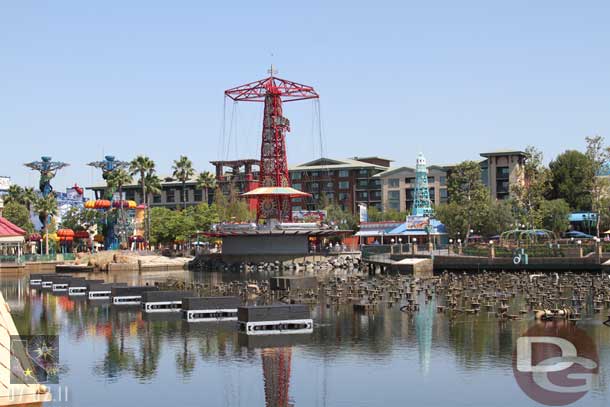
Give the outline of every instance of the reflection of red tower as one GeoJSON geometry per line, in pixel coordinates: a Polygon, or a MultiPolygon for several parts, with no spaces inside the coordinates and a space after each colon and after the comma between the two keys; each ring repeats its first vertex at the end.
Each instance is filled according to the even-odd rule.
{"type": "MultiPolygon", "coordinates": [[[[290,131],[290,121],[282,115],[282,102],[295,101],[307,99],[315,99],[319,97],[312,87],[274,77],[273,66],[268,78],[227,90],[225,95],[236,101],[264,102],[264,110],[260,167],[260,187],[290,187],[290,180],[288,172],[285,139],[286,132],[290,131]]],[[[291,220],[291,202],[290,197],[283,195],[275,195],[271,193],[260,198],[257,207],[257,219],[276,219],[280,221],[291,220]]]]}
{"type": "Polygon", "coordinates": [[[263,349],[261,354],[262,358],[265,392],[266,407],[289,407],[293,405],[289,403],[289,389],[291,365],[291,359],[292,349],[289,347],[281,348],[267,348],[263,349]]]}

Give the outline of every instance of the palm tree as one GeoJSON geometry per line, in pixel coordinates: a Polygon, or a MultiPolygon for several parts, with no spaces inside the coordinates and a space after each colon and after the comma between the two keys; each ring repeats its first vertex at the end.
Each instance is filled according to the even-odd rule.
{"type": "MultiPolygon", "coordinates": [[[[153,169],[146,174],[144,182],[146,191],[148,196],[147,197],[148,202],[150,202],[154,199],[152,195],[161,194],[162,188],[161,179],[155,174],[153,169]]],[[[151,218],[151,214],[150,205],[147,205],[146,212],[146,217],[147,231],[148,235],[145,237],[147,242],[150,243],[151,218]]]]}
{"type": "Polygon", "coordinates": [[[204,201],[207,205],[208,201],[209,190],[216,187],[216,179],[214,175],[208,171],[204,171],[199,174],[196,181],[197,182],[196,187],[204,190],[205,192],[204,198],[205,197],[204,201]]]}
{"type": "Polygon", "coordinates": [[[184,208],[186,208],[187,199],[186,198],[186,188],[185,184],[190,178],[194,176],[195,172],[191,161],[187,156],[180,156],[179,160],[174,160],[173,171],[173,176],[179,180],[182,184],[182,194],[183,198],[184,208]]]}
{"type": "Polygon", "coordinates": [[[47,256],[49,253],[49,232],[48,228],[51,216],[58,214],[58,209],[57,202],[54,195],[51,193],[45,197],[41,197],[36,200],[33,205],[36,212],[38,212],[41,219],[43,223],[43,228],[45,231],[45,243],[46,249],[45,249],[47,256]]]}
{"type": "Polygon", "coordinates": [[[35,192],[34,188],[30,187],[26,187],[23,192],[22,198],[22,202],[30,211],[38,196],[36,192],[35,192]]]}
{"type": "Polygon", "coordinates": [[[4,198],[4,202],[7,203],[21,203],[23,202],[23,198],[24,190],[21,186],[14,184],[9,187],[7,195],[4,198]]]}
{"type": "Polygon", "coordinates": [[[123,198],[122,190],[124,185],[130,184],[133,180],[132,176],[126,170],[122,168],[118,168],[109,175],[107,181],[108,185],[118,189],[121,201],[123,198]]]}
{"type": "MultiPolygon", "coordinates": [[[[147,198],[148,194],[146,188],[146,177],[148,173],[154,174],[155,169],[155,164],[153,160],[146,156],[140,155],[133,159],[130,164],[130,174],[134,176],[139,174],[139,179],[141,187],[142,202],[145,206],[147,215],[148,215],[148,211],[147,198]]],[[[148,224],[146,221],[144,227],[145,240],[148,241],[148,224]]]]}

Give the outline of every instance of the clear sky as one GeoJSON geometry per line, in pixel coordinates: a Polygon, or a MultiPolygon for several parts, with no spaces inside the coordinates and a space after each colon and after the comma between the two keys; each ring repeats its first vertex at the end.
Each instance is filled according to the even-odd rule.
{"type": "MultiPolygon", "coordinates": [[[[583,137],[597,133],[610,139],[610,4],[606,1],[362,1],[281,1],[7,0],[0,2],[0,173],[20,184],[37,185],[37,175],[21,165],[45,154],[72,164],[58,175],[54,183],[58,190],[75,183],[86,185],[99,181],[99,173],[84,164],[111,153],[124,161],[143,153],[156,160],[159,174],[170,173],[171,162],[181,154],[190,156],[198,170],[213,170],[208,160],[258,156],[261,106],[228,104],[223,123],[223,90],[265,77],[271,62],[280,70],[277,76],[314,86],[321,96],[322,136],[325,156],[342,157],[376,155],[394,159],[396,165],[413,165],[418,151],[423,151],[430,163],[441,164],[477,158],[479,152],[507,148],[522,149],[533,143],[543,150],[547,161],[565,149],[584,147],[583,137]]],[[[321,155],[315,105],[310,100],[285,106],[285,114],[293,123],[288,138],[288,156],[292,165],[321,155]]]]}

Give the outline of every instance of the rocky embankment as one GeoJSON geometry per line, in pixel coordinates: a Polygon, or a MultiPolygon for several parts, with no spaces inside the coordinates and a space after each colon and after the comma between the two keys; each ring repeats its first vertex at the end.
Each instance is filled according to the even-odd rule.
{"type": "Polygon", "coordinates": [[[106,271],[114,271],[121,270],[130,271],[157,270],[174,270],[185,269],[187,264],[192,258],[188,257],[180,257],[172,258],[145,252],[117,251],[103,251],[93,254],[79,253],[74,263],[92,266],[95,270],[106,271]]]}
{"type": "Polygon", "coordinates": [[[361,264],[360,259],[354,256],[329,256],[314,260],[307,259],[286,261],[229,263],[222,261],[219,257],[202,255],[196,257],[188,262],[188,269],[193,270],[230,271],[243,272],[271,271],[290,270],[298,272],[305,271],[331,271],[335,269],[343,269],[350,270],[359,268],[361,264]]]}

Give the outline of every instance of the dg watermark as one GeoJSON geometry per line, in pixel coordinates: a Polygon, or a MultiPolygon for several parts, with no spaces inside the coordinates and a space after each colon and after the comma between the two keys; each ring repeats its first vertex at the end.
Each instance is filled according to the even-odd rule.
{"type": "Polygon", "coordinates": [[[539,403],[551,406],[564,406],[575,402],[584,396],[597,385],[599,369],[599,360],[595,343],[584,331],[567,321],[556,321],[538,324],[527,330],[517,341],[513,357],[513,369],[516,380],[521,389],[532,399],[539,403]]]}

